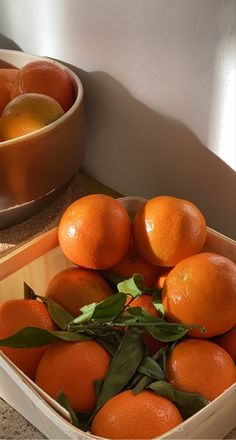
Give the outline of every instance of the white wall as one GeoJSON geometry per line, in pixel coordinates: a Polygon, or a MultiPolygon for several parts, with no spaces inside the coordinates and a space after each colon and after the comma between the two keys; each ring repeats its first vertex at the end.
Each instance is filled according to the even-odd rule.
{"type": "Polygon", "coordinates": [[[235,125],[235,110],[236,2],[231,0],[28,0],[0,0],[0,32],[17,44],[25,51],[58,59],[77,67],[85,88],[87,111],[87,152],[83,168],[93,176],[123,193],[150,197],[159,194],[172,194],[190,199],[200,207],[206,216],[209,225],[231,236],[236,236],[236,187],[234,170],[236,166],[235,125]]]}

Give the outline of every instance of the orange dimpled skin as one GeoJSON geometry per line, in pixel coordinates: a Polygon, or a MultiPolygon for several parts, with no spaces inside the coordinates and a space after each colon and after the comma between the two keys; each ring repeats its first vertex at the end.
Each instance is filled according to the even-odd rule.
{"type": "Polygon", "coordinates": [[[121,260],[114,266],[109,269],[109,273],[117,275],[125,278],[129,278],[133,276],[133,274],[137,273],[143,275],[143,281],[145,286],[150,288],[154,286],[154,283],[159,273],[160,269],[148,262],[138,253],[136,248],[132,239],[127,252],[121,260]]]}
{"type": "Polygon", "coordinates": [[[217,337],[214,342],[218,344],[224,348],[230,355],[234,361],[235,363],[236,361],[236,325],[226,333],[221,336],[217,337]]]}
{"type": "Polygon", "coordinates": [[[164,267],[160,268],[160,271],[156,280],[155,281],[154,286],[159,289],[162,289],[169,273],[172,269],[173,268],[167,268],[164,267]]]}
{"type": "Polygon", "coordinates": [[[78,267],[79,268],[69,268],[57,273],[51,280],[48,285],[46,291],[46,296],[60,304],[73,315],[77,316],[81,314],[80,309],[87,304],[95,302],[100,302],[112,294],[113,294],[113,290],[108,283],[98,272],[91,270],[78,267]]]}
{"type": "Polygon", "coordinates": [[[56,342],[50,345],[42,358],[37,370],[36,377],[36,383],[48,394],[55,399],[62,390],[69,400],[71,406],[75,411],[82,412],[88,412],[95,408],[96,402],[96,398],[93,381],[97,380],[104,379],[109,366],[110,358],[108,353],[103,347],[93,340],[88,341],[74,342],[56,342]]]}
{"type": "Polygon", "coordinates": [[[2,113],[2,112],[7,104],[8,104],[11,98],[10,99],[10,94],[9,90],[4,81],[0,78],[0,117],[2,113]]]}
{"type": "MultiPolygon", "coordinates": [[[[10,300],[5,302],[0,305],[0,339],[6,338],[21,330],[26,327],[39,327],[45,329],[52,330],[56,329],[48,313],[45,305],[41,302],[35,300],[23,299],[16,299],[14,300],[10,300]]],[[[39,362],[47,347],[47,346],[36,348],[15,348],[0,346],[0,348],[7,357],[28,376],[32,379],[34,379],[37,367],[39,362]]]]}
{"type": "Polygon", "coordinates": [[[62,250],[66,257],[75,264],[82,267],[90,269],[106,269],[116,264],[125,254],[129,246],[131,231],[131,221],[124,207],[115,199],[107,195],[99,194],[84,196],[73,203],[66,209],[60,221],[58,233],[59,241],[62,250]]]}
{"type": "Polygon", "coordinates": [[[175,405],[168,400],[162,397],[156,395],[150,391],[143,391],[135,396],[130,389],[117,395],[105,403],[95,416],[91,428],[91,432],[93,435],[109,439],[152,439],[172,429],[184,420],[175,405]]]}
{"type": "Polygon", "coordinates": [[[231,329],[236,323],[236,264],[231,260],[223,256],[213,253],[201,253],[185,259],[180,262],[170,271],[164,284],[162,298],[167,321],[198,325],[205,327],[207,331],[204,334],[197,329],[190,330],[189,335],[202,338],[208,338],[222,334],[231,329]]]}
{"type": "Polygon", "coordinates": [[[199,252],[202,248],[205,242],[207,233],[206,223],[202,214],[194,204],[188,201],[179,198],[168,196],[158,196],[148,201],[135,216],[134,223],[134,238],[138,251],[146,260],[155,265],[167,267],[171,267],[175,265],[182,259],[199,252]]]}
{"type": "Polygon", "coordinates": [[[6,105],[10,102],[11,98],[11,90],[12,84],[18,72],[18,69],[4,68],[0,68],[0,117],[2,112],[6,105]]]}
{"type": "Polygon", "coordinates": [[[20,69],[13,83],[11,94],[12,99],[20,94],[29,93],[36,93],[48,95],[56,100],[61,106],[65,112],[71,107],[74,101],[74,92],[72,80],[68,72],[63,68],[54,62],[52,61],[37,60],[28,63],[20,69]]]}
{"type": "MultiPolygon", "coordinates": [[[[141,296],[136,299],[135,299],[130,303],[130,307],[140,307],[144,309],[145,311],[154,316],[159,316],[160,318],[160,315],[158,311],[153,304],[152,300],[152,296],[147,294],[142,294],[141,296]]],[[[128,304],[130,300],[130,297],[127,297],[126,304],[128,304]]]]}
{"type": "Polygon", "coordinates": [[[214,399],[232,385],[236,380],[236,369],[233,361],[229,354],[221,347],[216,344],[209,341],[196,339],[187,339],[175,346],[167,360],[167,376],[169,381],[176,389],[188,392],[194,392],[199,393],[210,401],[214,399]]]}

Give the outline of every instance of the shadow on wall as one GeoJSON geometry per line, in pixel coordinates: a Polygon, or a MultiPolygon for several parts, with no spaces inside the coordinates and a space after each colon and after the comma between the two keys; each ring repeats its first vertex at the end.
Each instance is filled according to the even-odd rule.
{"type": "Polygon", "coordinates": [[[199,140],[189,128],[182,123],[154,111],[133,97],[116,79],[104,72],[87,72],[63,61],[59,60],[73,70],[81,79],[84,86],[86,111],[86,155],[83,166],[84,171],[125,195],[135,195],[149,198],[156,195],[165,194],[173,195],[190,200],[198,206],[205,215],[208,225],[231,237],[236,238],[235,210],[236,202],[236,177],[235,172],[205,146],[199,140]]]}
{"type": "Polygon", "coordinates": [[[154,111],[136,99],[116,80],[105,72],[86,72],[69,65],[80,77],[83,83],[85,92],[87,135],[87,149],[86,156],[83,166],[84,171],[125,195],[135,195],[149,198],[157,195],[166,194],[177,196],[190,200],[198,206],[205,215],[208,225],[231,237],[236,238],[235,208],[236,204],[236,173],[211,151],[203,145],[192,131],[182,123],[154,111]]]}
{"type": "Polygon", "coordinates": [[[22,51],[22,50],[19,45],[12,40],[8,38],[4,35],[0,33],[0,48],[2,49],[15,50],[22,51]]]}

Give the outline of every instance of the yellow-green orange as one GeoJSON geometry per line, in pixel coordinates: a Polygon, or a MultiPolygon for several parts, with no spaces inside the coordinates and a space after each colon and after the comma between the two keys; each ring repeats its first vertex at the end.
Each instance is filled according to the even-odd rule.
{"type": "Polygon", "coordinates": [[[49,96],[33,93],[27,93],[18,96],[9,102],[3,110],[0,122],[0,133],[3,140],[8,140],[16,138],[20,136],[28,134],[46,126],[61,117],[65,113],[59,103],[49,96]]]}

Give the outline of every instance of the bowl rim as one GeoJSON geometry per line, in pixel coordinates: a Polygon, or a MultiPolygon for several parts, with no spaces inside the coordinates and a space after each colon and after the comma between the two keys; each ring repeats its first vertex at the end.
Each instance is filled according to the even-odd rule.
{"type": "Polygon", "coordinates": [[[4,49],[0,49],[0,53],[7,54],[14,54],[17,56],[27,57],[29,56],[37,60],[44,60],[56,64],[62,68],[67,71],[72,79],[74,86],[76,86],[76,98],[73,104],[69,109],[69,110],[56,120],[45,126],[30,133],[8,140],[4,140],[0,142],[0,149],[8,146],[12,146],[22,141],[31,139],[38,138],[45,135],[46,133],[54,130],[70,117],[79,107],[83,101],[84,93],[83,85],[79,77],[69,68],[60,62],[49,57],[37,55],[22,51],[4,49]]]}

